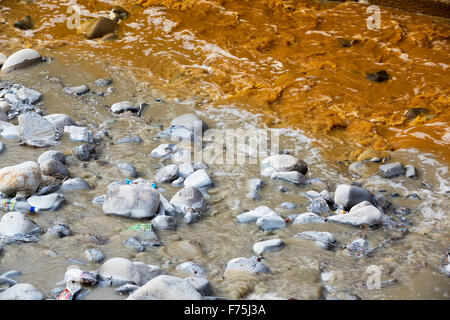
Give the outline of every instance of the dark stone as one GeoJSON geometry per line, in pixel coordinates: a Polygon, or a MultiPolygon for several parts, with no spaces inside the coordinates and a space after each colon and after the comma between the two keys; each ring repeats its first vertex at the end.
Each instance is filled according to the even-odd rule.
{"type": "Polygon", "coordinates": [[[372,81],[377,82],[382,82],[388,80],[390,77],[388,73],[384,70],[382,70],[380,71],[366,74],[366,78],[372,81]]]}

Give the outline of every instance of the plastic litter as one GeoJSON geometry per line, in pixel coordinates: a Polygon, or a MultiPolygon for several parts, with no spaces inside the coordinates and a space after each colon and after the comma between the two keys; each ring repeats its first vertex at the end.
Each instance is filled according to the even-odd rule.
{"type": "Polygon", "coordinates": [[[19,211],[25,213],[35,213],[39,212],[39,209],[35,207],[28,204],[27,202],[23,201],[18,201],[11,199],[6,199],[2,201],[1,200],[0,208],[1,210],[6,211],[19,211]]]}

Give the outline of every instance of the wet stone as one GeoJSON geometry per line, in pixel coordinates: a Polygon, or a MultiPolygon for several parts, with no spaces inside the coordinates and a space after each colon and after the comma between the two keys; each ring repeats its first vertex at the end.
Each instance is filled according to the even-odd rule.
{"type": "Polygon", "coordinates": [[[257,219],[256,224],[260,230],[265,231],[272,231],[283,228],[286,226],[284,219],[278,216],[265,216],[267,217],[262,217],[257,219]]]}
{"type": "Polygon", "coordinates": [[[145,251],[145,247],[137,238],[133,237],[131,237],[125,241],[124,246],[132,248],[139,252],[141,252],[145,251]]]}
{"type": "Polygon", "coordinates": [[[297,207],[296,204],[295,204],[291,202],[283,202],[280,206],[281,208],[289,210],[293,210],[297,207]]]}
{"type": "Polygon", "coordinates": [[[24,68],[32,65],[38,62],[42,61],[41,55],[36,50],[32,49],[22,49],[9,56],[5,61],[2,66],[1,71],[5,73],[9,72],[13,70],[24,68]]]}
{"type": "Polygon", "coordinates": [[[80,160],[81,161],[88,161],[94,156],[95,152],[95,146],[90,144],[84,144],[76,147],[75,147],[74,151],[76,158],[80,160]]]}
{"type": "Polygon", "coordinates": [[[368,190],[363,188],[342,184],[337,186],[335,193],[334,202],[339,205],[343,206],[344,208],[349,209],[353,206],[363,201],[373,202],[373,197],[372,193],[368,190]]]}
{"type": "Polygon", "coordinates": [[[104,254],[98,249],[92,248],[94,249],[85,250],[85,254],[86,258],[89,262],[99,263],[103,261],[105,258],[104,254]]]}
{"type": "Polygon", "coordinates": [[[177,271],[179,271],[198,277],[202,277],[206,276],[206,270],[194,262],[192,261],[188,261],[178,265],[176,268],[177,271]]]}
{"type": "Polygon", "coordinates": [[[264,253],[273,251],[277,251],[281,250],[284,246],[284,242],[280,239],[273,239],[269,240],[258,242],[253,245],[253,250],[255,254],[260,255],[264,253]]]}
{"type": "Polygon", "coordinates": [[[113,83],[112,79],[102,78],[100,79],[98,79],[94,81],[95,84],[99,86],[105,87],[113,83]]]}
{"type": "Polygon", "coordinates": [[[16,96],[24,102],[24,103],[33,104],[40,100],[42,98],[42,94],[36,90],[24,87],[23,87],[17,91],[16,96]]]}
{"type": "Polygon", "coordinates": [[[141,143],[142,141],[142,140],[139,136],[135,135],[132,136],[124,137],[118,140],[119,141],[115,144],[135,143],[141,143]]]}
{"type": "Polygon", "coordinates": [[[308,213],[304,213],[297,216],[296,217],[292,224],[297,224],[316,223],[325,223],[325,219],[321,217],[316,214],[311,212],[306,212],[308,213]]]}
{"type": "Polygon", "coordinates": [[[329,208],[328,204],[325,200],[321,198],[322,199],[313,200],[311,204],[307,207],[308,211],[315,213],[321,215],[319,214],[331,213],[331,209],[329,208]]]}
{"type": "Polygon", "coordinates": [[[211,294],[212,290],[210,282],[207,279],[199,277],[189,277],[184,279],[190,283],[202,296],[207,296],[211,294]]]}
{"type": "Polygon", "coordinates": [[[173,164],[162,167],[157,173],[156,176],[156,180],[159,182],[171,182],[177,178],[178,176],[179,170],[177,165],[173,164]]]}
{"type": "Polygon", "coordinates": [[[65,126],[64,129],[64,133],[67,133],[72,141],[75,142],[80,142],[93,143],[93,137],[92,132],[85,127],[71,126],[65,126]]]}
{"type": "Polygon", "coordinates": [[[50,160],[54,160],[64,164],[65,162],[65,158],[64,154],[58,151],[49,150],[51,151],[47,151],[40,155],[37,161],[39,164],[43,164],[45,162],[50,160]]]}
{"type": "Polygon", "coordinates": [[[333,249],[336,242],[334,235],[328,232],[307,231],[305,232],[301,232],[293,237],[297,237],[315,241],[315,244],[322,248],[329,250],[333,249]]]}
{"type": "Polygon", "coordinates": [[[176,226],[176,222],[174,218],[170,216],[156,216],[152,221],[152,225],[155,230],[175,230],[177,225],[176,226]]]}
{"type": "Polygon", "coordinates": [[[66,94],[73,95],[77,96],[85,94],[90,91],[89,87],[85,85],[81,85],[79,86],[69,87],[65,87],[63,90],[66,94]]]}
{"type": "Polygon", "coordinates": [[[190,175],[185,179],[184,184],[185,187],[206,188],[211,186],[214,184],[212,180],[208,174],[205,169],[199,169],[190,175]]]}
{"type": "Polygon", "coordinates": [[[391,178],[405,174],[405,168],[400,162],[397,162],[393,163],[387,164],[379,166],[379,173],[383,176],[387,178],[391,178]]]}
{"type": "Polygon", "coordinates": [[[72,235],[72,231],[70,229],[66,224],[58,222],[55,222],[47,231],[47,233],[57,236],[59,238],[61,238],[72,235]]]}
{"type": "Polygon", "coordinates": [[[135,169],[130,163],[121,163],[117,164],[117,166],[123,173],[129,177],[136,178],[138,175],[137,171],[135,169]]]}
{"type": "Polygon", "coordinates": [[[413,178],[417,177],[417,173],[415,167],[411,165],[406,165],[405,168],[405,175],[409,178],[413,178]]]}

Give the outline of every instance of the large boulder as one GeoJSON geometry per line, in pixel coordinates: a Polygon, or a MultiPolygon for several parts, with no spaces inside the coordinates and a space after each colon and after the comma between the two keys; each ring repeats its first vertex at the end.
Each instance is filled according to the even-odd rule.
{"type": "Polygon", "coordinates": [[[56,130],[50,122],[40,115],[34,112],[29,112],[31,113],[21,114],[18,119],[19,125],[19,139],[24,142],[28,145],[38,147],[45,147],[52,146],[56,144],[56,130]]]}
{"type": "Polygon", "coordinates": [[[127,300],[201,300],[201,295],[190,283],[190,282],[184,279],[172,276],[165,275],[161,275],[148,282],[129,296],[127,300]]]}
{"type": "Polygon", "coordinates": [[[28,194],[34,194],[37,190],[41,182],[42,176],[40,168],[37,162],[29,161],[14,166],[10,166],[0,169],[0,192],[9,195],[16,193],[20,191],[24,192],[28,194]]]}
{"type": "Polygon", "coordinates": [[[342,206],[348,210],[355,205],[361,202],[366,201],[373,203],[373,194],[368,190],[363,188],[342,184],[337,186],[335,193],[334,202],[337,204],[342,206]]]}
{"type": "Polygon", "coordinates": [[[26,235],[40,230],[38,226],[34,223],[29,220],[23,213],[19,212],[8,212],[1,218],[0,223],[0,235],[5,236],[26,235]]]}
{"type": "Polygon", "coordinates": [[[23,49],[16,52],[9,56],[3,64],[1,70],[3,73],[7,73],[16,69],[24,68],[28,66],[32,65],[42,60],[41,55],[36,50],[32,49],[23,49]]]}
{"type": "Polygon", "coordinates": [[[98,271],[100,276],[104,279],[108,279],[111,280],[113,286],[120,286],[129,283],[141,286],[152,279],[165,273],[159,266],[147,265],[141,262],[133,262],[123,258],[116,257],[108,260],[102,265],[98,271]]]}
{"type": "Polygon", "coordinates": [[[44,300],[44,295],[40,292],[32,285],[28,283],[18,283],[2,292],[0,292],[0,300],[44,300]]]}
{"type": "Polygon", "coordinates": [[[181,213],[185,213],[190,210],[193,210],[199,212],[204,212],[207,208],[207,204],[201,192],[197,188],[191,187],[185,187],[179,191],[174,195],[170,201],[170,203],[174,208],[176,212],[181,213]]]}
{"type": "Polygon", "coordinates": [[[285,172],[296,171],[304,175],[308,172],[308,168],[306,163],[302,160],[291,155],[283,154],[279,154],[277,155],[273,155],[268,157],[264,159],[261,163],[262,168],[272,168],[279,172],[285,172]]]}
{"type": "Polygon", "coordinates": [[[112,214],[138,219],[154,217],[158,209],[160,201],[160,195],[158,191],[154,189],[150,183],[146,182],[141,182],[133,184],[120,184],[113,187],[108,190],[103,206],[103,211],[107,214],[112,214]]]}

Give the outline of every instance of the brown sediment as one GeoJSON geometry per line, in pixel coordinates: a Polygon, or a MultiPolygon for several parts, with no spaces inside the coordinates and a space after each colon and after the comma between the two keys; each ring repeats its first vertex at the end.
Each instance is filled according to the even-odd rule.
{"type": "Polygon", "coordinates": [[[381,30],[370,30],[367,25],[367,5],[353,2],[327,2],[275,0],[241,1],[211,0],[146,0],[135,3],[131,1],[104,2],[87,0],[78,2],[90,15],[83,13],[82,21],[97,15],[108,16],[109,9],[115,4],[121,5],[130,12],[129,18],[120,21],[119,40],[104,42],[90,42],[73,30],[68,30],[64,19],[49,23],[53,17],[66,15],[66,7],[53,0],[40,1],[51,5],[45,6],[36,1],[26,5],[7,0],[1,4],[12,9],[0,14],[6,23],[0,26],[0,42],[9,54],[14,49],[28,46],[47,48],[49,53],[53,51],[82,54],[93,53],[98,59],[127,67],[165,93],[187,100],[194,99],[215,105],[233,104],[237,107],[263,114],[263,120],[271,127],[289,127],[298,128],[317,137],[334,157],[345,159],[355,159],[365,150],[391,150],[406,147],[432,152],[445,161],[450,161],[448,129],[449,118],[450,64],[449,48],[450,22],[444,18],[421,15],[386,7],[381,8],[381,30]],[[33,37],[28,37],[10,25],[28,13],[37,21],[33,37]],[[383,82],[372,82],[365,77],[367,73],[386,70],[391,77],[383,82]],[[429,109],[429,114],[410,120],[405,115],[406,110],[417,107],[429,109]]]}

